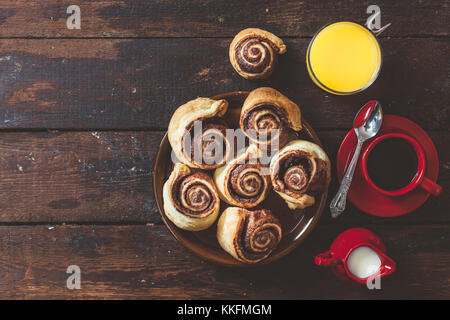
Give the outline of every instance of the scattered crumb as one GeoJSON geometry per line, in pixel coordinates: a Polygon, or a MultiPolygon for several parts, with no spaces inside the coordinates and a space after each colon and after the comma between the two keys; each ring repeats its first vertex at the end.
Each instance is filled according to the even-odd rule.
{"type": "Polygon", "coordinates": [[[52,230],[56,227],[53,226],[51,226],[47,228],[49,229],[47,230],[52,230]]]}
{"type": "Polygon", "coordinates": [[[17,167],[20,172],[24,172],[23,169],[23,167],[19,164],[17,164],[17,167]]]}
{"type": "Polygon", "coordinates": [[[199,72],[196,74],[201,77],[209,75],[212,70],[209,68],[205,68],[203,69],[199,72]]]}

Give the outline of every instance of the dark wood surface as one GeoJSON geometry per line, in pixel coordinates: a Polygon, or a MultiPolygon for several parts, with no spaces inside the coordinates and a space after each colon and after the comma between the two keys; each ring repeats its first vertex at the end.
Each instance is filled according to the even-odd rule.
{"type": "Polygon", "coordinates": [[[263,83],[253,83],[239,76],[232,67],[228,58],[229,39],[202,38],[184,39],[4,39],[0,43],[0,67],[2,71],[0,88],[3,98],[0,107],[0,128],[17,129],[44,129],[48,128],[81,129],[130,129],[165,130],[173,111],[181,104],[200,95],[209,96],[231,91],[250,90],[262,85],[272,86],[280,90],[300,105],[304,115],[315,129],[347,129],[351,127],[354,114],[369,97],[377,97],[383,105],[384,112],[406,116],[427,129],[438,130],[447,129],[450,118],[446,99],[450,99],[448,77],[448,68],[443,66],[448,57],[448,38],[381,38],[384,57],[383,67],[379,79],[362,94],[343,97],[326,94],[312,83],[306,71],[305,59],[306,49],[310,39],[286,39],[289,50],[283,57],[273,76],[263,83]]]}
{"type": "MultiPolygon", "coordinates": [[[[0,177],[0,298],[102,299],[107,298],[159,299],[176,298],[300,299],[405,298],[450,299],[450,207],[449,92],[450,86],[448,1],[378,1],[382,11],[382,24],[393,22],[380,38],[384,58],[381,76],[367,91],[348,97],[332,96],[315,87],[306,73],[304,57],[307,44],[315,31],[328,22],[346,19],[364,23],[369,2],[365,1],[137,1],[78,1],[82,12],[82,30],[68,30],[65,25],[67,3],[55,0],[7,1],[0,3],[0,177]],[[279,89],[300,105],[304,116],[316,130],[333,163],[340,143],[351,126],[354,114],[365,101],[375,98],[381,101],[385,112],[408,117],[426,129],[437,147],[440,159],[439,183],[445,188],[440,198],[431,198],[420,208],[408,215],[392,219],[370,217],[350,205],[344,216],[334,222],[326,210],[317,228],[301,246],[287,257],[269,266],[239,270],[220,267],[204,262],[179,245],[162,223],[155,204],[151,180],[154,159],[171,115],[177,106],[192,98],[237,90],[250,90],[261,85],[268,85],[279,89]],[[351,227],[367,227],[380,235],[399,268],[393,276],[382,280],[382,289],[373,291],[341,283],[329,271],[313,266],[313,255],[326,250],[339,233],[351,227]],[[288,47],[275,73],[268,81],[258,84],[239,77],[229,64],[227,49],[233,35],[248,26],[264,27],[283,37],[288,47]],[[66,268],[72,264],[79,265],[82,271],[82,290],[68,290],[66,268]]],[[[330,195],[336,193],[337,185],[334,167],[330,195]]]]}

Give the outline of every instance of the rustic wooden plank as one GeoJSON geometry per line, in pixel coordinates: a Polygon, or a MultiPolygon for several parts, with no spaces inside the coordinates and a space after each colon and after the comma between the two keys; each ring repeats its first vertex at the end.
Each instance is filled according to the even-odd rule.
{"type": "Polygon", "coordinates": [[[5,299],[69,299],[73,298],[94,299],[128,298],[133,299],[224,299],[395,299],[414,299],[421,298],[450,299],[449,267],[450,263],[449,244],[449,226],[375,226],[357,225],[363,227],[369,227],[385,241],[390,256],[397,261],[398,269],[393,275],[381,280],[381,290],[371,290],[342,283],[333,276],[331,271],[314,266],[313,255],[327,250],[330,243],[339,233],[354,225],[320,226],[303,244],[286,258],[265,267],[238,269],[221,267],[202,261],[177,243],[164,226],[58,226],[53,228],[45,226],[0,226],[0,298],[5,299]],[[66,270],[69,265],[78,265],[81,269],[81,290],[68,290],[66,286],[66,270]]]}
{"type": "Polygon", "coordinates": [[[19,133],[2,133],[0,140],[0,167],[2,179],[0,185],[0,220],[8,222],[74,222],[92,221],[119,222],[149,221],[158,216],[153,194],[151,176],[154,157],[163,133],[123,132],[41,132],[19,133]]]}
{"type": "MultiPolygon", "coordinates": [[[[67,223],[162,223],[153,197],[152,172],[155,155],[164,132],[118,132],[100,131],[98,132],[5,132],[0,135],[0,211],[0,222],[9,224],[18,223],[40,223],[44,222],[56,224],[67,223]]],[[[441,164],[439,182],[445,189],[440,197],[428,199],[425,205],[412,214],[394,219],[382,219],[365,215],[350,205],[344,216],[339,219],[338,224],[353,221],[364,223],[401,223],[450,222],[448,198],[450,194],[450,151],[448,147],[449,132],[431,132],[431,136],[440,154],[441,164]]],[[[331,184],[329,202],[337,188],[334,165],[338,147],[346,131],[319,131],[318,133],[333,163],[333,180],[331,184]]],[[[328,211],[325,211],[322,220],[325,224],[336,224],[331,219],[328,211]]]]}
{"type": "MultiPolygon", "coordinates": [[[[368,16],[366,9],[373,2],[356,0],[332,1],[298,1],[294,0],[270,1],[241,1],[219,0],[164,1],[114,0],[102,1],[80,0],[75,3],[81,8],[81,30],[69,30],[66,26],[66,9],[72,2],[53,0],[42,1],[38,0],[4,0],[0,5],[0,36],[5,37],[190,37],[194,36],[211,37],[232,36],[242,29],[251,26],[266,28],[282,36],[300,37],[311,36],[322,26],[333,21],[352,20],[364,24],[368,16]]],[[[449,13],[446,1],[396,1],[380,0],[376,3],[381,9],[383,24],[393,22],[386,34],[396,36],[426,36],[431,35],[448,36],[448,21],[449,13]]]]}
{"type": "Polygon", "coordinates": [[[380,100],[386,112],[406,116],[428,129],[448,129],[450,107],[442,102],[450,99],[448,71],[443,64],[449,53],[449,39],[382,39],[384,58],[383,68],[379,79],[367,90],[359,94],[344,97],[331,95],[316,87],[307,75],[304,58],[309,39],[287,39],[288,53],[280,59],[279,67],[268,81],[258,84],[246,80],[237,75],[228,60],[228,46],[231,39],[162,39],[110,40],[88,39],[31,40],[1,39],[0,47],[0,129],[58,128],[73,129],[162,129],[166,128],[171,115],[179,105],[198,96],[210,96],[230,91],[251,89],[264,85],[275,87],[300,104],[304,115],[314,128],[350,128],[355,113],[363,103],[374,98],[380,100]]]}

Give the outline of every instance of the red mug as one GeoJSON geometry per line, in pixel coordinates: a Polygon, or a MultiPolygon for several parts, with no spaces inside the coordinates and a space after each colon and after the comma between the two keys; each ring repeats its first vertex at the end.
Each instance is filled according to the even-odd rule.
{"type": "Polygon", "coordinates": [[[400,196],[410,192],[419,186],[432,195],[439,196],[443,188],[425,176],[426,162],[426,158],[423,149],[416,140],[408,135],[401,133],[389,133],[380,136],[370,142],[364,151],[362,157],[362,172],[365,179],[370,186],[370,187],[387,196],[400,196]],[[372,180],[368,172],[367,164],[369,155],[375,146],[381,142],[392,138],[398,138],[407,141],[413,148],[416,154],[418,163],[417,172],[409,184],[399,189],[391,191],[385,190],[377,186],[372,180]]]}
{"type": "Polygon", "coordinates": [[[370,230],[362,228],[353,228],[341,233],[334,241],[330,247],[329,251],[319,254],[315,258],[315,265],[326,267],[331,267],[334,274],[338,276],[341,280],[360,283],[358,284],[366,284],[374,275],[369,276],[365,278],[360,278],[353,274],[349,269],[347,263],[350,255],[354,249],[364,246],[371,248],[378,256],[380,258],[381,264],[376,275],[378,277],[383,277],[393,273],[396,268],[396,263],[386,255],[386,249],[381,239],[370,230]]]}

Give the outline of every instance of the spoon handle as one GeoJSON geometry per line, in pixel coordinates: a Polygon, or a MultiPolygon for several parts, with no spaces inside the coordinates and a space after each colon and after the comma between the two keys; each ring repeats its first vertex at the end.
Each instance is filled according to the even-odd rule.
{"type": "Polygon", "coordinates": [[[333,199],[330,204],[330,209],[332,218],[336,218],[345,210],[346,204],[347,194],[351,184],[353,176],[359,156],[363,142],[359,138],[357,144],[354,154],[342,180],[341,184],[337,193],[333,199]]]}

